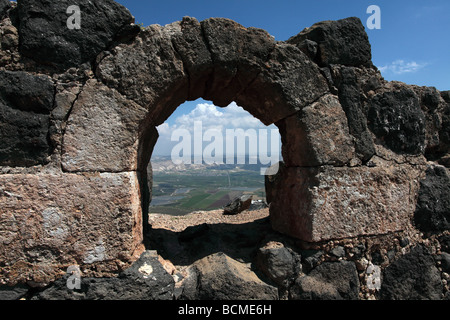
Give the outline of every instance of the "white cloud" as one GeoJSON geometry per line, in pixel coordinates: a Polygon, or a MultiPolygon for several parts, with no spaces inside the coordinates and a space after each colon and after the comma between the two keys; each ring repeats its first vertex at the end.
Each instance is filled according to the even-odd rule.
{"type": "Polygon", "coordinates": [[[380,72],[385,73],[392,73],[398,75],[409,73],[414,73],[427,66],[429,64],[427,63],[419,63],[415,61],[407,61],[399,59],[387,65],[380,67],[379,68],[380,72]]]}
{"type": "Polygon", "coordinates": [[[241,128],[245,129],[252,128],[265,128],[265,126],[257,119],[233,102],[232,104],[225,108],[220,108],[213,105],[205,103],[199,104],[188,114],[183,115],[175,119],[172,129],[181,128],[191,130],[193,127],[195,121],[201,121],[205,129],[211,129],[215,128],[221,130],[231,128],[241,128]]]}
{"type": "MultiPolygon", "coordinates": [[[[212,104],[205,103],[197,104],[193,110],[187,114],[182,115],[172,121],[164,123],[158,127],[159,138],[155,148],[154,153],[158,155],[169,154],[171,150],[178,142],[171,141],[172,134],[175,130],[182,129],[189,131],[193,138],[194,135],[194,123],[201,121],[203,133],[208,132],[220,131],[225,137],[226,129],[243,129],[244,131],[248,129],[254,129],[258,132],[259,129],[279,129],[274,125],[267,127],[259,120],[233,102],[227,108],[221,108],[217,107],[212,104]]],[[[208,144],[205,142],[204,147],[208,144]]]]}

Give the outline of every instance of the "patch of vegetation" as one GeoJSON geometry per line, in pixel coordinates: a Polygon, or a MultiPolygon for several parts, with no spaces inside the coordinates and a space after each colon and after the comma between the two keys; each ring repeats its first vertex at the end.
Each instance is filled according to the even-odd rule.
{"type": "Polygon", "coordinates": [[[248,170],[226,171],[213,171],[209,170],[201,172],[182,172],[164,173],[158,172],[154,174],[153,197],[155,205],[151,207],[151,212],[175,215],[183,215],[195,211],[203,211],[223,208],[227,204],[235,198],[245,194],[253,195],[254,199],[265,199],[264,177],[257,172],[248,170]],[[169,199],[173,197],[175,201],[162,205],[157,205],[158,196],[165,200],[169,199]]]}

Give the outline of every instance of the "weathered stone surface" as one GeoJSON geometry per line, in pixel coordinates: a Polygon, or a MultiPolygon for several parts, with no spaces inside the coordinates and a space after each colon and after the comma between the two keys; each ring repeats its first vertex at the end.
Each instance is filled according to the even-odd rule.
{"type": "Polygon", "coordinates": [[[450,90],[446,90],[448,91],[441,91],[441,97],[448,103],[450,103],[450,90]]]}
{"type": "Polygon", "coordinates": [[[249,209],[252,201],[252,196],[245,195],[238,198],[234,199],[231,203],[224,207],[224,214],[231,215],[235,215],[240,213],[245,210],[249,209]]]}
{"type": "Polygon", "coordinates": [[[258,250],[256,257],[256,266],[270,279],[280,286],[287,288],[291,283],[296,275],[301,272],[300,255],[296,254],[284,246],[283,243],[271,241],[266,244],[258,250]]]}
{"type": "Polygon", "coordinates": [[[189,77],[189,91],[188,100],[195,100],[206,95],[206,90],[210,83],[214,69],[213,65],[213,61],[204,35],[202,26],[200,22],[194,18],[188,17],[184,17],[180,23],[179,28],[172,35],[172,40],[174,47],[181,57],[189,77]]]}
{"type": "Polygon", "coordinates": [[[0,71],[0,140],[2,142],[0,146],[0,165],[19,166],[29,166],[46,163],[51,150],[48,139],[50,123],[49,114],[53,108],[54,94],[54,88],[53,83],[49,77],[45,76],[34,76],[24,72],[0,71]]]}
{"type": "Polygon", "coordinates": [[[441,254],[441,264],[443,272],[450,273],[450,254],[445,252],[441,254]]]}
{"type": "Polygon", "coordinates": [[[0,71],[0,95],[2,99],[12,107],[19,110],[36,113],[49,114],[53,108],[54,94],[55,89],[52,81],[50,77],[42,75],[37,76],[24,72],[0,71]]]}
{"type": "Polygon", "coordinates": [[[7,300],[11,301],[14,300],[18,300],[24,297],[27,293],[29,289],[26,285],[19,285],[14,287],[2,286],[0,288],[0,301],[3,301],[7,300]]]}
{"type": "Polygon", "coordinates": [[[316,58],[318,50],[318,45],[316,42],[306,39],[300,42],[301,43],[296,44],[299,49],[303,52],[311,59],[314,61],[316,58]]]}
{"type": "Polygon", "coordinates": [[[318,43],[318,52],[316,58],[317,63],[322,66],[326,66],[332,64],[339,64],[353,66],[371,66],[371,46],[363,25],[359,18],[352,17],[350,18],[334,21],[325,21],[314,24],[311,28],[307,28],[297,35],[289,39],[288,42],[299,46],[303,46],[305,40],[310,40],[318,43]]]}
{"type": "Polygon", "coordinates": [[[277,289],[263,282],[252,272],[248,266],[230,258],[222,253],[217,253],[206,257],[198,261],[194,265],[198,273],[197,294],[196,299],[203,300],[276,300],[278,297],[277,289]]]}
{"type": "Polygon", "coordinates": [[[297,114],[287,118],[277,123],[282,139],[283,149],[282,147],[283,159],[286,165],[295,167],[325,165],[342,165],[347,164],[356,156],[352,138],[350,135],[346,116],[336,96],[329,94],[321,98],[316,102],[311,105],[304,108],[297,114]]]}
{"type": "Polygon", "coordinates": [[[322,75],[319,68],[307,58],[307,56],[296,47],[285,43],[277,43],[277,44],[265,66],[250,86],[235,98],[236,103],[244,108],[266,125],[269,125],[294,114],[299,111],[304,107],[312,103],[329,91],[326,80],[322,75]]]}
{"type": "Polygon", "coordinates": [[[188,99],[204,98],[224,107],[234,101],[263,122],[268,125],[293,114],[325,93],[328,87],[317,66],[313,63],[295,46],[284,44],[276,44],[273,38],[264,31],[256,28],[244,28],[231,20],[218,18],[205,20],[199,24],[194,18],[186,18],[181,22],[176,22],[164,27],[153,25],[144,30],[131,45],[121,45],[112,50],[112,54],[102,58],[97,69],[97,76],[108,85],[118,89],[121,93],[145,107],[150,107],[148,118],[153,124],[158,125],[165,121],[178,105],[188,99]]]}
{"type": "Polygon", "coordinates": [[[8,0],[0,0],[0,18],[2,18],[6,15],[7,11],[11,6],[11,2],[8,0]]]}
{"type": "Polygon", "coordinates": [[[370,290],[374,290],[379,291],[381,288],[381,270],[380,266],[369,263],[365,273],[366,273],[366,284],[368,289],[370,290]]]}
{"type": "Polygon", "coordinates": [[[301,252],[302,264],[302,270],[306,272],[309,272],[320,264],[322,258],[324,254],[324,252],[319,250],[304,250],[301,252]]]}
{"type": "Polygon", "coordinates": [[[359,158],[364,161],[368,161],[375,153],[375,149],[373,139],[367,127],[367,119],[364,111],[362,105],[360,90],[361,85],[358,80],[357,74],[355,68],[345,67],[339,70],[338,79],[335,79],[338,90],[339,99],[348,119],[349,132],[355,137],[355,149],[359,158]]]}
{"type": "Polygon", "coordinates": [[[197,300],[197,290],[198,276],[196,268],[191,266],[186,269],[182,278],[180,277],[175,286],[175,296],[177,300],[197,300]]]}
{"type": "Polygon", "coordinates": [[[17,28],[12,25],[5,24],[5,25],[0,28],[0,46],[2,51],[10,50],[14,50],[18,47],[19,43],[19,38],[17,28]]]}
{"type": "Polygon", "coordinates": [[[65,86],[59,85],[56,89],[54,108],[51,113],[51,119],[58,121],[66,121],[70,114],[70,112],[77,97],[81,90],[81,85],[75,85],[65,86]]]}
{"type": "Polygon", "coordinates": [[[81,175],[80,174],[56,174],[16,175],[0,175],[0,238],[1,284],[13,284],[27,282],[42,285],[52,281],[69,266],[78,264],[85,269],[89,277],[90,266],[96,266],[98,274],[108,274],[126,266],[134,259],[134,255],[142,253],[142,216],[138,183],[136,173],[98,173],[81,175]]]}
{"type": "Polygon", "coordinates": [[[443,149],[445,149],[441,142],[440,132],[442,129],[442,121],[444,110],[447,105],[437,89],[433,87],[420,87],[412,86],[412,87],[419,99],[420,106],[425,118],[425,146],[427,154],[442,153],[443,149]]]}
{"type": "Polygon", "coordinates": [[[440,274],[435,265],[434,259],[425,247],[421,246],[415,246],[410,252],[399,259],[386,268],[383,273],[383,279],[380,294],[381,299],[386,300],[440,300],[443,290],[440,274]]]}
{"type": "Polygon", "coordinates": [[[70,84],[65,85],[57,85],[56,90],[54,104],[54,108],[50,115],[50,133],[49,137],[51,144],[54,149],[54,153],[58,153],[58,163],[60,163],[60,159],[61,149],[63,142],[63,135],[65,131],[67,120],[73,107],[73,105],[79,94],[83,85],[71,82],[70,84]]]}
{"type": "Polygon", "coordinates": [[[426,171],[426,178],[420,182],[420,189],[418,195],[417,207],[414,216],[415,223],[420,230],[428,232],[450,230],[450,176],[445,168],[440,166],[430,166],[426,171]]]}
{"type": "Polygon", "coordinates": [[[58,280],[50,287],[36,294],[32,299],[35,300],[173,300],[174,282],[172,276],[168,274],[159,261],[157,255],[150,251],[145,251],[131,267],[120,273],[118,277],[114,278],[85,278],[81,277],[81,288],[73,290],[67,287],[68,275],[58,280]]]}
{"type": "Polygon", "coordinates": [[[49,119],[48,115],[30,113],[11,108],[0,100],[0,138],[1,142],[0,151],[0,164],[14,166],[29,166],[46,163],[50,151],[50,147],[47,140],[49,129],[49,119]]]}
{"type": "Polygon", "coordinates": [[[439,241],[441,245],[441,249],[442,251],[450,253],[450,235],[445,235],[445,234],[439,237],[439,241]]]}
{"type": "Polygon", "coordinates": [[[300,300],[359,300],[359,290],[360,286],[357,269],[353,262],[345,261],[341,261],[339,262],[327,262],[320,265],[311,271],[308,275],[300,276],[290,290],[290,298],[300,300]]]}
{"type": "Polygon", "coordinates": [[[214,75],[207,87],[205,98],[213,101],[216,105],[224,107],[228,106],[240,92],[250,84],[265,66],[265,64],[275,47],[275,41],[273,37],[263,30],[255,28],[245,28],[241,25],[229,19],[217,18],[211,18],[200,22],[204,31],[205,40],[211,53],[214,71],[214,75]]]}
{"type": "Polygon", "coordinates": [[[21,41],[20,50],[23,55],[44,64],[48,64],[65,69],[77,66],[85,62],[94,60],[97,55],[111,44],[117,34],[125,27],[133,23],[134,19],[128,10],[113,0],[101,0],[94,2],[86,0],[76,1],[81,11],[81,29],[69,29],[66,22],[73,13],[66,13],[69,7],[75,4],[69,0],[54,1],[44,0],[20,0],[17,5],[19,24],[19,30],[21,41]]]}
{"type": "Polygon", "coordinates": [[[445,100],[446,104],[443,108],[442,115],[442,123],[441,128],[439,132],[439,141],[440,143],[438,152],[440,153],[441,159],[438,160],[440,164],[444,165],[448,168],[450,168],[450,91],[441,92],[441,97],[445,100]]]}
{"type": "Polygon", "coordinates": [[[116,47],[105,57],[99,62],[96,72],[97,77],[109,86],[115,88],[129,99],[134,101],[144,108],[149,108],[148,121],[155,125],[161,125],[179,105],[187,100],[189,88],[188,83],[188,76],[185,72],[183,62],[173,46],[171,38],[173,34],[181,33],[180,21],[163,27],[156,25],[151,25],[141,32],[131,44],[123,44],[116,47]]]}
{"type": "Polygon", "coordinates": [[[375,167],[335,168],[326,166],[313,168],[298,168],[281,166],[278,175],[267,177],[266,182],[267,200],[270,204],[270,210],[272,227],[277,231],[311,242],[365,235],[382,234],[402,230],[408,226],[416,205],[416,195],[418,188],[419,171],[408,165],[386,165],[382,167],[375,167]]]}
{"type": "Polygon", "coordinates": [[[90,171],[114,172],[138,170],[138,155],[140,139],[140,126],[146,115],[146,110],[132,101],[126,99],[115,90],[109,88],[93,80],[84,86],[75,103],[68,119],[63,145],[62,163],[64,170],[71,172],[90,171]]]}
{"type": "Polygon", "coordinates": [[[374,96],[369,103],[368,110],[368,126],[373,133],[377,136],[378,142],[386,146],[397,153],[418,154],[424,153],[425,149],[425,118],[419,104],[419,99],[412,89],[403,88],[397,91],[385,92],[374,96]]]}
{"type": "MultiPolygon", "coordinates": [[[[378,289],[379,271],[368,272],[369,263],[382,265],[400,252],[389,248],[388,255],[372,249],[372,261],[362,261],[365,249],[353,251],[346,239],[333,249],[312,242],[410,230],[425,159],[446,162],[449,158],[449,96],[434,89],[386,82],[370,61],[370,46],[360,20],[354,18],[317,24],[287,42],[278,42],[263,30],[244,27],[228,19],[213,18],[201,22],[188,17],[163,27],[154,24],[139,33],[128,11],[111,0],[79,2],[82,10],[82,30],[69,30],[66,26],[68,1],[22,0],[11,18],[0,21],[0,67],[10,70],[24,69],[52,74],[52,78],[19,72],[0,72],[0,167],[0,250],[1,284],[27,283],[31,286],[41,286],[61,276],[69,265],[81,265],[85,288],[69,298],[98,299],[158,298],[270,299],[284,297],[300,269],[311,273],[297,282],[292,297],[354,298],[353,276],[344,277],[345,284],[324,281],[322,273],[339,269],[352,274],[348,266],[323,264],[323,260],[357,259],[362,279],[376,274],[374,291],[378,289]],[[272,217],[241,225],[225,224],[195,226],[180,233],[147,227],[147,208],[151,194],[151,165],[147,165],[158,134],[155,127],[165,121],[180,103],[203,97],[223,107],[235,101],[267,125],[276,123],[280,126],[286,164],[277,176],[267,178],[267,196],[272,217]],[[165,285],[151,282],[158,266],[148,261],[133,271],[108,279],[129,266],[142,250],[142,229],[151,237],[146,243],[168,255],[174,264],[187,266],[202,258],[191,268],[184,284],[173,294],[173,282],[167,274],[160,276],[165,285]],[[298,263],[299,257],[286,248],[259,248],[268,235],[290,244],[291,239],[272,230],[270,222],[275,230],[307,241],[296,241],[302,249],[303,267],[298,263]],[[249,268],[255,256],[266,281],[279,285],[280,293],[260,280],[249,268]],[[139,272],[151,277],[142,282],[139,272]],[[142,285],[142,292],[130,283],[142,285]]],[[[447,194],[439,172],[423,181],[432,190],[421,193],[423,201],[418,207],[432,223],[446,221],[447,194]]],[[[402,250],[408,250],[409,243],[402,243],[402,250]]]]}

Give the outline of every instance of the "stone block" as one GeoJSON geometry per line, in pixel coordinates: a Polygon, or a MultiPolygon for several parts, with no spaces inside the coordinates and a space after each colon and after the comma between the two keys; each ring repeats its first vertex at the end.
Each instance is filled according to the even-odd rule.
{"type": "Polygon", "coordinates": [[[277,123],[282,138],[283,146],[282,152],[284,161],[287,166],[301,167],[302,166],[313,166],[329,164],[332,165],[342,165],[350,163],[351,159],[356,156],[353,144],[353,139],[350,135],[346,116],[341,106],[337,97],[330,94],[323,97],[316,102],[309,106],[304,108],[297,114],[287,118],[277,123]]]}
{"type": "Polygon", "coordinates": [[[17,11],[19,22],[19,30],[21,41],[20,51],[23,55],[42,63],[56,66],[65,69],[77,66],[85,62],[92,61],[100,52],[108,47],[121,30],[134,22],[134,18],[126,8],[112,0],[103,0],[94,2],[86,0],[74,2],[67,0],[62,0],[55,2],[51,2],[44,0],[23,0],[18,2],[17,11]],[[75,4],[80,8],[80,29],[71,29],[66,25],[74,19],[69,20],[76,12],[67,13],[69,7],[75,4]]]}
{"type": "Polygon", "coordinates": [[[356,167],[352,168],[344,167],[332,167],[298,168],[281,166],[278,175],[267,177],[266,187],[272,226],[275,230],[309,242],[316,242],[333,239],[347,238],[365,235],[378,235],[403,230],[410,225],[416,205],[416,201],[419,184],[419,170],[409,165],[387,166],[381,167],[356,167]]]}
{"type": "Polygon", "coordinates": [[[302,46],[305,40],[315,41],[319,47],[316,59],[321,66],[325,66],[333,64],[338,64],[354,66],[362,66],[371,65],[371,46],[363,25],[359,18],[353,17],[335,21],[325,21],[317,23],[309,28],[307,28],[297,35],[289,39],[288,42],[297,45],[302,46]]]}
{"type": "Polygon", "coordinates": [[[64,170],[70,172],[90,171],[111,172],[132,171],[138,169],[139,137],[139,128],[146,115],[146,111],[134,102],[126,99],[115,90],[91,80],[82,90],[75,103],[69,117],[63,141],[62,165],[64,170]]]}
{"type": "Polygon", "coordinates": [[[69,174],[56,173],[54,174],[12,174],[0,175],[0,266],[0,283],[11,285],[26,282],[33,285],[44,285],[54,280],[71,265],[80,265],[81,269],[95,267],[98,276],[115,272],[129,265],[138,253],[142,253],[142,214],[137,173],[123,173],[69,174]]]}
{"type": "Polygon", "coordinates": [[[54,106],[54,86],[51,78],[42,75],[37,76],[24,72],[0,71],[0,165],[15,166],[31,166],[46,163],[51,150],[48,139],[50,122],[49,115],[54,106]]]}

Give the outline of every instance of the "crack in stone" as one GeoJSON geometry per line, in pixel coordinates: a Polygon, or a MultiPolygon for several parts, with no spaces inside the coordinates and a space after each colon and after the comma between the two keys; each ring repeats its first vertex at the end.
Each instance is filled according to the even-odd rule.
{"type": "Polygon", "coordinates": [[[64,124],[61,127],[61,136],[60,159],[60,163],[61,171],[64,172],[70,172],[65,170],[63,163],[64,145],[64,139],[66,132],[68,124],[69,119],[74,107],[76,102],[78,101],[79,97],[83,91],[85,86],[86,86],[86,81],[80,88],[79,92],[76,95],[76,96],[62,122],[60,123],[64,124]]]}
{"type": "Polygon", "coordinates": [[[179,51],[177,48],[173,38],[171,37],[170,36],[171,45],[174,51],[179,58],[183,65],[183,70],[184,72],[187,76],[187,86],[186,101],[190,96],[192,77],[187,66],[187,64],[183,58],[183,56],[179,51]]]}

